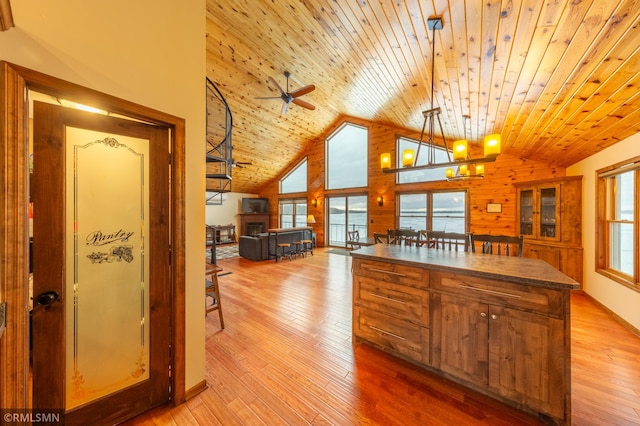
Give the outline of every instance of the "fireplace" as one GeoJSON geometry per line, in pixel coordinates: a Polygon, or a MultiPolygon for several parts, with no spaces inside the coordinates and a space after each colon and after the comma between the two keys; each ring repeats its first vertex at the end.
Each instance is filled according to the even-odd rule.
{"type": "Polygon", "coordinates": [[[266,232],[266,230],[264,227],[264,223],[262,222],[248,222],[246,225],[246,235],[254,236],[261,233],[266,232]]]}
{"type": "Polygon", "coordinates": [[[266,232],[269,227],[269,213],[240,213],[241,219],[241,235],[254,236],[260,233],[266,232]]]}

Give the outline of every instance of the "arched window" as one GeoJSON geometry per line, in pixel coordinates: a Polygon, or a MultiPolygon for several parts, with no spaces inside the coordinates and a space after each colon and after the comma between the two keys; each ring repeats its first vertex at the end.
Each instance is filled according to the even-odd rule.
{"type": "Polygon", "coordinates": [[[345,123],[331,135],[326,139],[326,189],[338,189],[358,187],[367,187],[368,163],[368,131],[367,127],[357,126],[349,123],[345,123]]]}
{"type": "Polygon", "coordinates": [[[307,160],[306,158],[302,161],[280,180],[280,193],[282,194],[303,192],[307,192],[307,160]]]}

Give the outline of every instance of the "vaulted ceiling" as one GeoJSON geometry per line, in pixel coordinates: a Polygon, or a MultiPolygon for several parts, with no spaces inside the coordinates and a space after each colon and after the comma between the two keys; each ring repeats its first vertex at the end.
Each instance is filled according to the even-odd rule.
{"type": "Polygon", "coordinates": [[[423,124],[423,111],[440,106],[444,135],[450,140],[465,136],[474,144],[486,134],[501,133],[504,153],[566,167],[640,131],[640,3],[636,0],[524,0],[520,1],[444,0],[207,0],[207,74],[226,98],[233,116],[233,158],[253,164],[233,171],[233,192],[256,192],[303,152],[305,146],[343,116],[351,116],[419,131],[423,124]],[[301,98],[317,107],[311,111],[294,104],[281,116],[282,101],[255,98],[280,96],[270,77],[286,89],[285,71],[291,72],[290,91],[312,83],[317,89],[301,98]],[[435,31],[435,57],[431,54],[433,33],[428,27],[427,18],[441,15],[445,28],[435,31]],[[432,62],[435,79],[431,79],[432,62]]]}

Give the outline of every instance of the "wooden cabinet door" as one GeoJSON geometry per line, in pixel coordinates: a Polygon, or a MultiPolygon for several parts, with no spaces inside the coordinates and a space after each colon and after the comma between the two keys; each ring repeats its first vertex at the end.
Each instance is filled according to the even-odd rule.
{"type": "Polygon", "coordinates": [[[491,305],[489,319],[489,387],[496,392],[510,399],[542,412],[561,418],[564,416],[564,404],[563,393],[566,375],[563,356],[565,344],[563,340],[563,321],[527,312],[491,305]]]}
{"type": "Polygon", "coordinates": [[[538,259],[544,261],[555,268],[561,271],[561,249],[557,247],[552,247],[543,245],[529,244],[529,248],[526,248],[527,252],[524,257],[526,257],[538,259]]]}
{"type": "Polygon", "coordinates": [[[439,295],[440,302],[433,312],[439,317],[434,319],[434,324],[436,336],[434,344],[438,345],[439,365],[435,366],[445,372],[486,387],[488,380],[488,323],[487,319],[488,305],[447,295],[439,295]]]}
{"type": "Polygon", "coordinates": [[[550,183],[544,185],[525,187],[518,189],[517,196],[517,230],[518,234],[542,240],[559,241],[561,236],[560,227],[561,219],[560,215],[561,209],[561,185],[556,183],[550,183]]]}

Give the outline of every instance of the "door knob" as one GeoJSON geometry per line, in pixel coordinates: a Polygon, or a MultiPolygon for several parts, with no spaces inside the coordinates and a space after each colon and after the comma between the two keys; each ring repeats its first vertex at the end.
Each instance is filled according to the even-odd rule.
{"type": "Polygon", "coordinates": [[[53,303],[59,298],[59,294],[57,292],[53,291],[49,291],[41,294],[37,296],[36,300],[38,304],[47,307],[53,303]]]}

